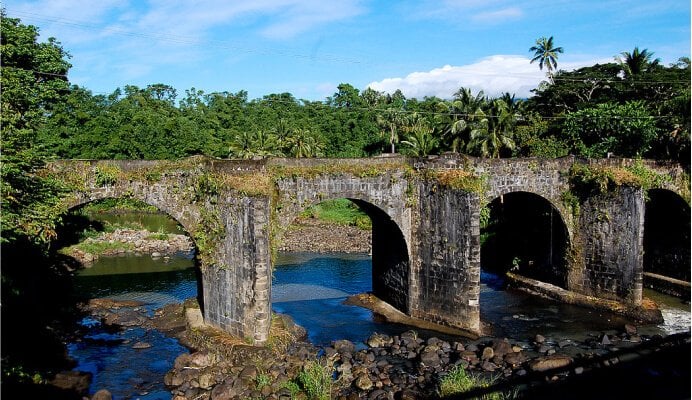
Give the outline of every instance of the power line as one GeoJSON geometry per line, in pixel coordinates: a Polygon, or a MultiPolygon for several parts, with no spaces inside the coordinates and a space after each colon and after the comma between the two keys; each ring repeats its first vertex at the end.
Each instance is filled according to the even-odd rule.
{"type": "MultiPolygon", "coordinates": [[[[63,18],[53,17],[40,14],[16,10],[7,10],[17,15],[30,19],[80,28],[112,33],[127,36],[151,39],[186,45],[198,45],[203,43],[216,48],[239,51],[250,54],[277,55],[308,60],[316,60],[339,63],[359,64],[372,66],[377,64],[371,62],[330,54],[310,55],[278,49],[262,49],[254,47],[250,48],[236,45],[223,41],[215,41],[205,40],[193,37],[152,32],[138,32],[112,27],[103,27],[85,22],[63,18]]],[[[605,77],[600,79],[614,83],[625,83],[637,85],[690,83],[690,80],[669,81],[643,80],[627,80],[617,81],[610,77],[605,77]]],[[[503,77],[519,77],[541,79],[528,72],[508,72],[498,73],[478,71],[468,75],[476,76],[503,77]]],[[[553,81],[580,82],[587,83],[600,78],[566,78],[553,75],[553,81]]]]}
{"type": "Polygon", "coordinates": [[[357,64],[370,64],[364,61],[330,54],[310,55],[278,49],[268,49],[250,48],[236,45],[223,41],[211,41],[192,37],[152,32],[136,32],[119,28],[107,27],[102,27],[84,22],[62,18],[52,17],[39,14],[15,10],[7,10],[12,12],[12,14],[32,20],[47,22],[80,28],[93,30],[126,36],[163,41],[177,44],[192,45],[196,45],[204,43],[213,47],[228,50],[232,50],[251,54],[270,55],[278,55],[307,60],[315,60],[331,62],[357,64]]]}

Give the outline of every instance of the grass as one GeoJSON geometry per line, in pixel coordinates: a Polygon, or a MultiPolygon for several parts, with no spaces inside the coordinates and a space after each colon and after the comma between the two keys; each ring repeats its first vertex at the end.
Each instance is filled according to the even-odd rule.
{"type": "Polygon", "coordinates": [[[117,250],[120,251],[133,250],[135,246],[131,243],[113,242],[114,243],[92,241],[88,240],[61,250],[62,253],[70,254],[76,250],[80,250],[86,253],[97,255],[105,254],[105,253],[117,250]]]}
{"type": "Polygon", "coordinates": [[[345,198],[328,200],[308,208],[302,214],[303,217],[314,217],[326,222],[342,225],[355,226],[366,231],[372,229],[372,222],[369,216],[359,208],[356,204],[345,198]]]}
{"type": "Polygon", "coordinates": [[[257,390],[260,390],[266,386],[270,385],[271,383],[271,378],[268,374],[261,373],[257,375],[256,380],[256,386],[257,390]]]}
{"type": "Polygon", "coordinates": [[[147,236],[146,239],[151,240],[168,240],[170,235],[160,230],[159,232],[153,233],[147,236]]]}
{"type": "Polygon", "coordinates": [[[327,400],[331,399],[332,371],[331,367],[318,360],[306,362],[298,376],[298,383],[307,396],[308,400],[327,400]]]}
{"type": "Polygon", "coordinates": [[[156,207],[155,207],[134,199],[126,198],[109,198],[100,200],[89,203],[79,208],[78,212],[85,215],[97,213],[110,213],[122,211],[160,212],[156,207]]]}
{"type": "MultiPolygon", "coordinates": [[[[440,397],[445,397],[464,393],[475,389],[486,388],[493,384],[493,380],[480,377],[468,374],[462,365],[457,365],[446,375],[441,379],[438,390],[440,397]]],[[[493,392],[478,397],[478,399],[489,400],[501,400],[515,397],[501,392],[493,392]]]]}

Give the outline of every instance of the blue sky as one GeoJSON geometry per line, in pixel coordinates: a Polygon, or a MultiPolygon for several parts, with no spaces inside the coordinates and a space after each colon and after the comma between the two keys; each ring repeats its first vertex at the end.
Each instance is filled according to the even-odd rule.
{"type": "Polygon", "coordinates": [[[98,93],[110,93],[118,87],[162,83],[176,87],[180,99],[190,87],[207,92],[247,90],[251,99],[274,93],[291,92],[297,99],[322,100],[334,93],[339,83],[348,83],[361,90],[369,86],[384,93],[401,89],[407,97],[437,96],[447,99],[462,86],[494,96],[506,91],[526,98],[546,74],[530,62],[530,48],[540,36],[553,36],[556,45],[565,49],[558,59],[558,68],[568,70],[597,63],[611,62],[619,54],[637,47],[651,51],[667,65],[690,55],[690,2],[686,0],[629,1],[619,0],[548,1],[498,0],[396,1],[372,0],[264,0],[244,1],[222,0],[5,0],[4,5],[8,15],[40,28],[41,38],[56,37],[71,55],[70,81],[98,93]]]}

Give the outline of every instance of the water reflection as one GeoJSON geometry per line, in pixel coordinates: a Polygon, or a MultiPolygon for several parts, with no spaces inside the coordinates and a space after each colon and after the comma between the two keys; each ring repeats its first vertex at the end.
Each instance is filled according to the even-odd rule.
{"type": "MultiPolygon", "coordinates": [[[[348,295],[372,291],[372,270],[370,256],[338,254],[326,256],[309,253],[279,254],[273,274],[272,307],[274,311],[287,314],[308,330],[309,340],[318,345],[327,345],[337,339],[349,339],[360,348],[373,331],[394,335],[412,328],[384,322],[370,311],[363,308],[342,304],[348,295]]],[[[84,324],[92,329],[86,340],[70,344],[69,353],[79,364],[75,369],[92,372],[94,376],[91,393],[102,388],[110,390],[115,398],[170,399],[170,394],[163,385],[163,376],[171,367],[176,356],[188,350],[157,332],[134,328],[115,333],[107,331],[95,320],[85,320],[84,324]],[[150,343],[153,347],[133,350],[132,345],[140,341],[150,343]]],[[[540,298],[518,291],[504,288],[504,282],[500,277],[483,273],[481,279],[481,319],[493,325],[496,335],[526,340],[537,333],[557,339],[582,339],[589,333],[621,328],[627,321],[620,317],[540,298]]],[[[83,270],[75,279],[76,291],[86,298],[107,297],[144,301],[149,310],[197,296],[197,276],[193,260],[188,257],[173,257],[168,263],[148,257],[128,257],[100,258],[91,269],[83,270]]],[[[667,321],[664,325],[639,328],[645,334],[661,333],[666,334],[690,329],[690,304],[674,298],[646,290],[645,295],[660,303],[667,321]]],[[[418,330],[421,337],[443,335],[418,330]]]]}
{"type": "MultiPolygon", "coordinates": [[[[273,290],[278,292],[273,298],[273,309],[277,312],[287,313],[308,330],[310,340],[317,344],[329,344],[332,340],[344,338],[361,343],[374,332],[396,334],[411,328],[404,326],[384,323],[369,311],[343,304],[346,295],[337,298],[336,290],[351,294],[372,291],[371,262],[368,256],[340,255],[319,256],[309,253],[281,254],[274,271],[273,290]]],[[[529,294],[507,287],[504,278],[484,271],[481,276],[481,289],[480,300],[482,321],[492,327],[494,336],[502,336],[521,340],[530,338],[538,334],[559,339],[583,340],[595,333],[622,329],[623,325],[634,322],[619,315],[561,303],[529,294]]],[[[690,326],[690,305],[660,293],[653,300],[661,305],[665,320],[664,324],[639,327],[642,334],[667,334],[688,330],[690,326]]],[[[645,292],[646,297],[652,297],[651,292],[645,292]]]]}

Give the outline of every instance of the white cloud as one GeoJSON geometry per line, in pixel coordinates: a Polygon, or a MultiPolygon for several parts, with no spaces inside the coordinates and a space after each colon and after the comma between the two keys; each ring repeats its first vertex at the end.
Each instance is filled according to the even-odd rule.
{"type": "MultiPolygon", "coordinates": [[[[541,71],[536,64],[531,64],[529,58],[516,55],[494,55],[480,60],[472,64],[460,66],[452,66],[448,65],[425,72],[413,72],[404,77],[388,78],[371,83],[367,86],[378,91],[392,93],[398,89],[402,91],[407,98],[422,98],[426,96],[434,96],[449,100],[460,87],[469,88],[475,93],[482,90],[488,96],[495,97],[507,92],[514,94],[519,98],[526,98],[532,95],[530,90],[536,88],[541,81],[545,79],[545,71],[541,71]]],[[[598,60],[591,59],[586,61],[559,63],[559,69],[569,70],[598,63],[611,62],[612,58],[607,60],[602,59],[598,60]]]]}
{"type": "Polygon", "coordinates": [[[516,7],[511,7],[498,10],[478,13],[472,16],[472,20],[477,23],[496,24],[504,23],[511,20],[516,20],[524,16],[524,14],[522,10],[516,7]]]}

